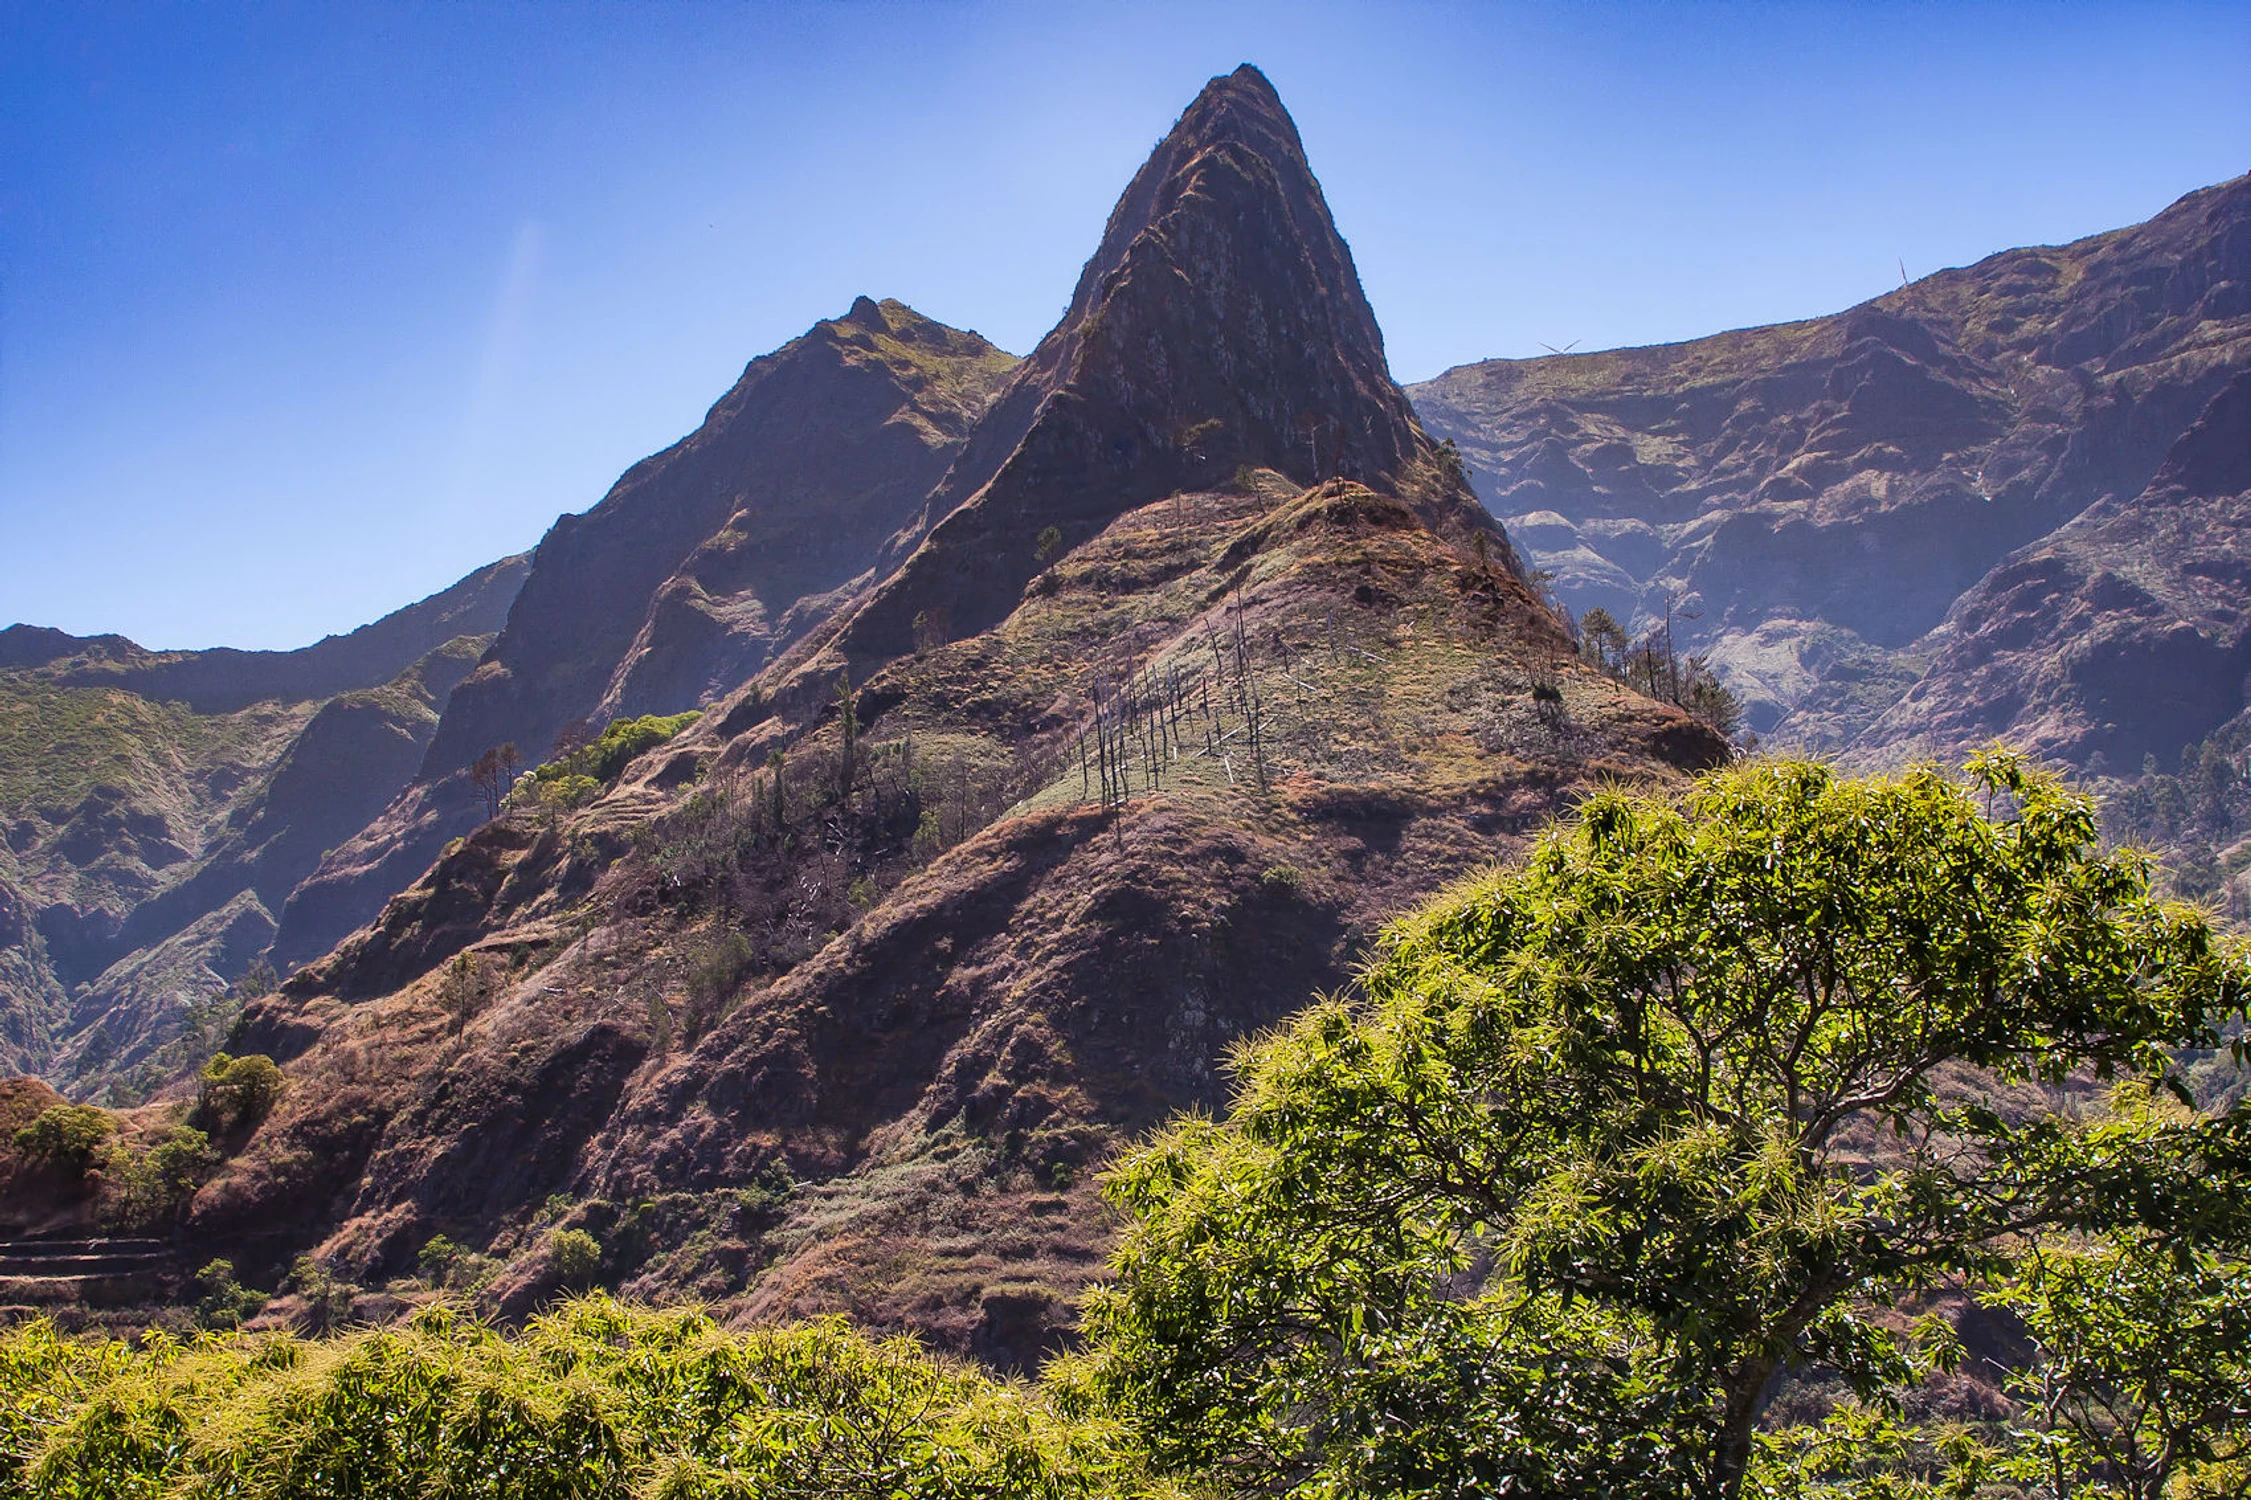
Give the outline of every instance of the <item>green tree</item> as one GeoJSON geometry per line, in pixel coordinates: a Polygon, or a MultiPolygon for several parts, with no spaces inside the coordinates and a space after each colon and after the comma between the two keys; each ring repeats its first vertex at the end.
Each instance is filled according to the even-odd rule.
{"type": "Polygon", "coordinates": [[[589,1233],[581,1229],[567,1228],[554,1232],[547,1241],[546,1254],[549,1267],[558,1281],[567,1286],[581,1286],[591,1279],[599,1267],[601,1259],[601,1244],[589,1233]]]}
{"type": "Polygon", "coordinates": [[[2115,1495],[2131,1500],[2161,1500],[2185,1477],[2208,1475],[2233,1460],[2232,1484],[2204,1492],[2244,1494],[2251,1485],[2251,1264],[2190,1245],[2136,1237],[2124,1243],[2042,1248],[1992,1300],[2019,1314],[2035,1341],[2036,1357],[2011,1379],[2027,1444],[2004,1469],[2034,1493],[2055,1497],[2115,1495]]]}
{"type": "Polygon", "coordinates": [[[456,1032],[462,1031],[484,1005],[494,982],[492,966],[483,955],[462,951],[445,965],[438,987],[440,998],[456,1032]]]}
{"type": "Polygon", "coordinates": [[[1910,1376],[1912,1344],[1862,1315],[1870,1304],[1949,1278],[1989,1281],[2031,1234],[2161,1233],[2209,1244],[2244,1243],[2251,1117],[2009,1120],[1979,1102],[1978,1079],[2054,1081],[2087,1068],[2168,1082],[2171,1045],[2214,1046],[2251,991],[2251,962],[2192,909],[2154,900],[2142,858],[2098,848],[2093,804],[1998,752],[1973,763],[1966,786],[1925,767],[1890,779],[1849,780],[1811,763],[1771,762],[1710,774],[1678,800],[1605,790],[1543,838],[1522,865],[1476,878],[1392,929],[1357,998],[1331,998],[1238,1054],[1239,1094],[1227,1119],[1180,1122],[1112,1174],[1107,1191],[1132,1220],[1115,1260],[1116,1282],[1088,1302],[1089,1354],[1070,1379],[1146,1433],[1162,1463],[1267,1488],[1307,1483],[1325,1493],[1739,1495],[1752,1467],[1761,1402],[1782,1369],[1823,1363],[1878,1402],[1910,1376]]]}
{"type": "Polygon", "coordinates": [[[207,1131],[262,1123],[284,1090],[284,1075],[278,1065],[265,1054],[251,1054],[238,1058],[221,1051],[213,1055],[200,1072],[198,1102],[192,1118],[207,1131]]]}
{"type": "Polygon", "coordinates": [[[301,1319],[308,1331],[319,1333],[340,1328],[350,1320],[353,1305],[360,1288],[337,1278],[329,1268],[310,1254],[301,1254],[294,1261],[286,1281],[287,1287],[298,1295],[302,1302],[301,1319]]]}
{"type": "Polygon", "coordinates": [[[1631,643],[1626,631],[1604,607],[1596,606],[1589,609],[1580,622],[1582,655],[1590,664],[1607,673],[1616,674],[1621,672],[1631,643]]]}
{"type": "Polygon", "coordinates": [[[196,1306],[198,1321],[208,1329],[238,1329],[245,1319],[256,1314],[267,1300],[264,1295],[241,1285],[231,1261],[214,1257],[195,1274],[195,1284],[203,1293],[196,1306]]]}
{"type": "Polygon", "coordinates": [[[119,1131],[116,1119],[109,1112],[93,1105],[59,1104],[47,1108],[28,1125],[14,1133],[16,1151],[27,1157],[78,1176],[92,1168],[106,1142],[119,1131]]]}
{"type": "Polygon", "coordinates": [[[245,1001],[259,999],[272,993],[279,983],[279,977],[268,958],[261,956],[252,961],[232,987],[236,997],[245,1001]]]}
{"type": "Polygon", "coordinates": [[[100,1216],[107,1227],[134,1232],[159,1232],[171,1227],[194,1194],[220,1162],[204,1131],[176,1125],[141,1151],[112,1146],[103,1168],[107,1183],[100,1216]]]}

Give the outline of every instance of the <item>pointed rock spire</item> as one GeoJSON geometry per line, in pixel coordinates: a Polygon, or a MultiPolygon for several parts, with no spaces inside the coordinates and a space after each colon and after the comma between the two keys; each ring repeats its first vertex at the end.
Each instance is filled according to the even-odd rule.
{"type": "MultiPolygon", "coordinates": [[[[1006,615],[1035,566],[1036,537],[1050,525],[1075,544],[1130,507],[1185,489],[1222,484],[1242,465],[1276,469],[1306,483],[1343,476],[1389,487],[1430,450],[1405,396],[1389,375],[1379,329],[1290,117],[1265,77],[1249,64],[1210,82],[1127,186],[1059,324],[1020,367],[891,555],[901,572],[859,612],[841,645],[851,657],[877,660],[910,650],[913,616],[941,603],[955,636],[981,631],[1006,615]]],[[[1457,510],[1476,503],[1458,483],[1457,510]]]]}

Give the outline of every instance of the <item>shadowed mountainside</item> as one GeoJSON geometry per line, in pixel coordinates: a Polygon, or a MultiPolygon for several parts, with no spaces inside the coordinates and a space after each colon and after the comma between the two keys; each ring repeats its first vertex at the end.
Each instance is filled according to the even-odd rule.
{"type": "Polygon", "coordinates": [[[1913,688],[1855,743],[1863,756],[1958,758],[1964,751],[2001,737],[2045,757],[2098,772],[2132,773],[2151,755],[2170,768],[2180,752],[2244,710],[2246,673],[2251,670],[2251,371],[2229,382],[2177,442],[2144,492],[2101,500],[2044,539],[2015,553],[1964,594],[1922,644],[1930,663],[1913,688]]]}
{"type": "Polygon", "coordinates": [[[412,776],[448,693],[489,642],[528,563],[519,556],[482,568],[449,589],[354,632],[293,652],[150,652],[119,636],[83,638],[20,624],[0,634],[0,913],[0,1044],[11,1067],[46,1073],[83,1094],[140,1074],[142,1086],[156,1081],[157,1054],[181,1032],[184,1011],[225,989],[267,945],[287,895],[330,847],[358,828],[412,776]]]}
{"type": "Polygon", "coordinates": [[[848,313],[755,360],[688,438],[632,467],[591,511],[561,517],[541,543],[497,643],[453,696],[411,787],[337,849],[282,913],[276,956],[287,964],[313,959],[379,911],[384,901],[427,867],[447,841],[475,826],[480,807],[463,769],[487,749],[514,743],[527,764],[544,759],[559,730],[573,720],[691,709],[740,684],[827,614],[837,592],[869,572],[885,542],[918,508],[1015,361],[974,334],[943,327],[897,302],[859,299],[848,313]]]}

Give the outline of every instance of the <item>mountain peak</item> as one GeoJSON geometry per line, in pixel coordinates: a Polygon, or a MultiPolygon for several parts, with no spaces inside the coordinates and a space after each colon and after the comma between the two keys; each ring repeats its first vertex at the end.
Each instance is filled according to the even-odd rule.
{"type": "Polygon", "coordinates": [[[843,649],[864,665],[911,650],[914,617],[942,606],[956,634],[974,633],[1003,618],[1038,565],[1033,540],[1051,526],[1074,546],[1132,507],[1170,494],[1222,486],[1243,469],[1273,469],[1306,486],[1337,477],[1420,493],[1439,474],[1429,518],[1452,530],[1489,524],[1459,476],[1444,477],[1401,389],[1391,380],[1377,323],[1288,113],[1264,76],[1248,64],[1207,84],[1123,191],[1061,321],[1020,366],[914,524],[893,542],[894,577],[848,628],[843,649]]]}
{"type": "Polygon", "coordinates": [[[1389,376],[1381,333],[1291,118],[1265,75],[1246,64],[1207,83],[1127,186],[1108,221],[1101,244],[1084,269],[1065,320],[1049,338],[1079,356],[1079,375],[1100,378],[1104,364],[1155,356],[1160,379],[1196,368],[1234,386],[1237,400],[1216,389],[1174,394],[1171,404],[1186,428],[1208,427],[1229,461],[1274,467],[1310,481],[1337,476],[1371,479],[1396,473],[1414,447],[1412,410],[1389,376]],[[1095,337],[1122,322],[1121,338],[1105,350],[1095,337]]]}

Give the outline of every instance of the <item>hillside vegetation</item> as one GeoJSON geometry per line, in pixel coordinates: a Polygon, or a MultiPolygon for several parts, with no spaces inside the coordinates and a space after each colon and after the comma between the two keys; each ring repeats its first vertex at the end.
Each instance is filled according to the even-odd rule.
{"type": "MultiPolygon", "coordinates": [[[[38,1321],[0,1338],[0,1460],[40,1494],[629,1496],[1130,1494],[2138,1497],[2239,1495],[2251,1474],[2251,1112],[2228,1085],[2251,992],[2251,955],[2190,908],[2153,900],[2143,860],[2099,850],[2091,803],[2002,756],[1954,783],[1927,771],[1865,781],[1786,761],[1711,773],[1681,796],[1599,794],[1513,865],[1467,881],[1391,927],[1358,991],[1321,1001],[1237,1052],[1232,1110],[1178,1121],[1108,1170],[1105,1189],[1130,1226],[1089,1306],[1084,1350],[1051,1362],[1037,1386],[995,1380],[829,1322],[731,1333],[696,1312],[629,1311],[595,1295],[504,1336],[434,1299],[403,1323],[309,1342],[283,1333],[79,1342],[38,1321]]],[[[557,1289],[601,1272],[592,1239],[565,1229],[540,1247],[557,1289]]]]}

